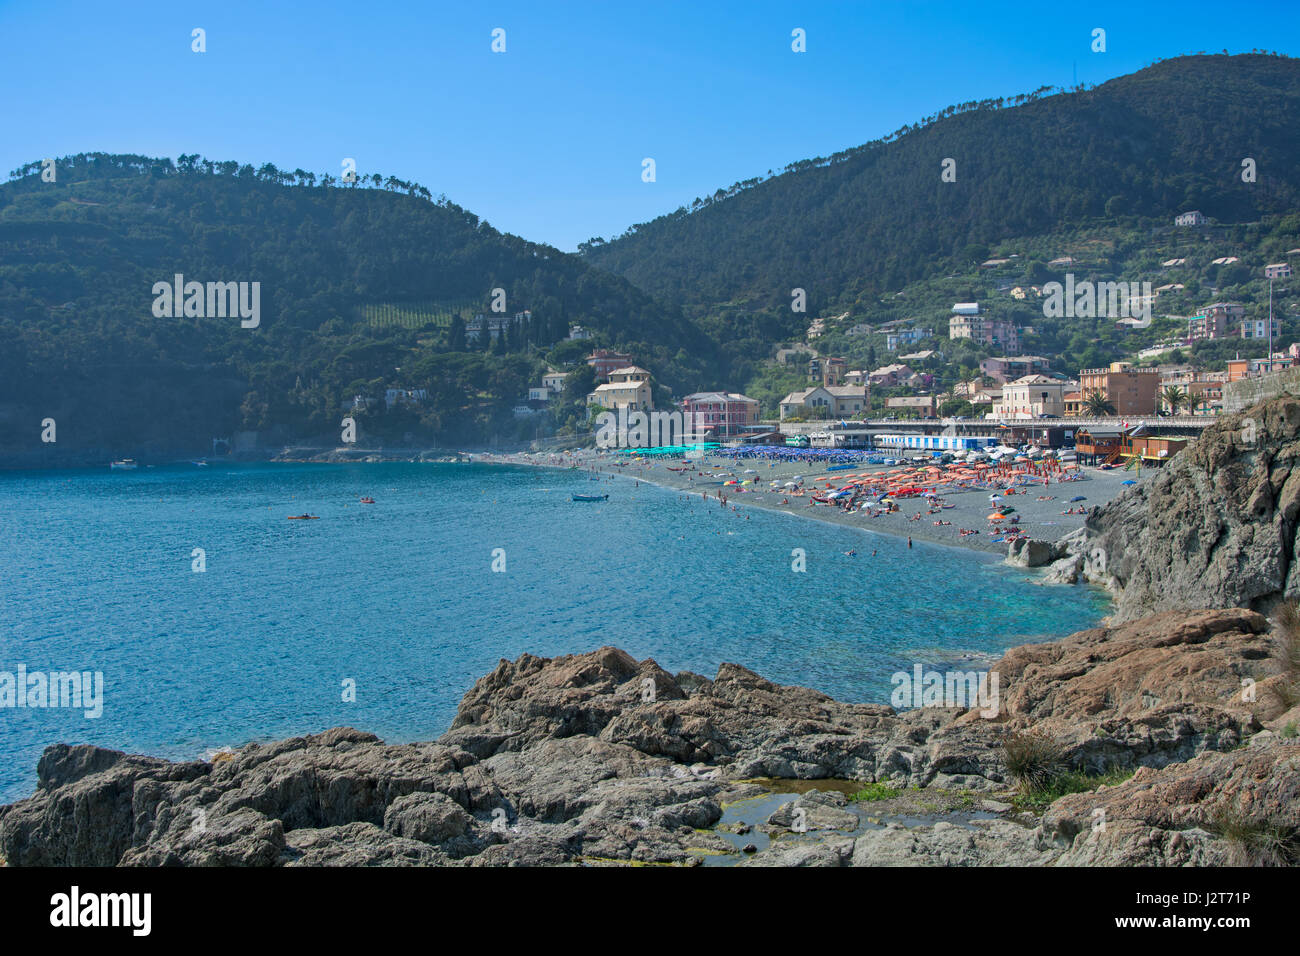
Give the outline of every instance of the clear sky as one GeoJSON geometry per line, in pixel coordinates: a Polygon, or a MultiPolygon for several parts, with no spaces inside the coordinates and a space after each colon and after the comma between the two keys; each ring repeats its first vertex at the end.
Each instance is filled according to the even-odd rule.
{"type": "Polygon", "coordinates": [[[1300,4],[1295,0],[1061,3],[1041,2],[668,2],[333,2],[130,0],[0,0],[0,175],[39,158],[94,150],[173,157],[184,153],[338,174],[343,157],[355,157],[360,170],[417,181],[508,231],[570,251],[590,236],[611,236],[717,189],[798,160],[861,144],[953,103],[1114,78],[1160,59],[1191,52],[1266,50],[1300,56],[1300,4]],[[207,53],[191,52],[191,30],[205,29],[207,53]],[[793,29],[806,30],[806,53],[791,51],[793,29]],[[1106,53],[1092,52],[1094,27],[1106,30],[1106,53]],[[640,178],[645,156],[656,159],[656,182],[640,178]],[[506,52],[491,52],[493,29],[505,29],[506,52]]]}

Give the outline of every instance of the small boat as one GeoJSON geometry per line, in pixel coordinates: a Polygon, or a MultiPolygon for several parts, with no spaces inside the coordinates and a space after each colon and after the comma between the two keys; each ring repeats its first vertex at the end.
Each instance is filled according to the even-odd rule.
{"type": "Polygon", "coordinates": [[[302,514],[304,515],[288,516],[288,520],[319,520],[319,516],[307,514],[302,514]]]}
{"type": "Polygon", "coordinates": [[[369,496],[360,498],[360,503],[367,504],[375,504],[375,499],[369,496]]]}
{"type": "Polygon", "coordinates": [[[133,459],[123,459],[110,463],[110,470],[136,470],[139,464],[133,459]]]}
{"type": "Polygon", "coordinates": [[[576,493],[572,495],[572,501],[577,502],[587,502],[608,501],[608,494],[602,495],[590,495],[576,494],[576,493]]]}

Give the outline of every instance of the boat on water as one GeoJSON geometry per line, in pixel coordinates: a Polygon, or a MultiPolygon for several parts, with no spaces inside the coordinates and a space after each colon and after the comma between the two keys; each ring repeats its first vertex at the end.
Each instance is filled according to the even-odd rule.
{"type": "Polygon", "coordinates": [[[577,502],[587,502],[608,501],[609,494],[601,495],[585,495],[576,493],[572,495],[572,501],[577,502]]]}
{"type": "Polygon", "coordinates": [[[301,514],[303,515],[288,516],[288,520],[319,520],[319,516],[307,514],[301,514]]]}
{"type": "Polygon", "coordinates": [[[139,464],[133,459],[123,459],[110,463],[110,470],[136,470],[139,464]]]}
{"type": "Polygon", "coordinates": [[[360,503],[367,504],[372,504],[376,503],[374,498],[368,496],[360,498],[360,503]]]}

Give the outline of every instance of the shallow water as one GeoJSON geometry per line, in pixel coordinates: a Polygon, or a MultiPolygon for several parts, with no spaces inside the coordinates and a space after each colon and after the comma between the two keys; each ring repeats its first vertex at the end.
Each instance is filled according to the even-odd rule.
{"type": "Polygon", "coordinates": [[[182,760],[214,748],[352,724],[394,742],[434,738],[446,730],[465,691],[504,657],[574,653],[614,644],[673,671],[687,669],[712,677],[721,661],[736,661],[777,682],[808,685],[845,700],[888,703],[893,672],[997,653],[1015,644],[1058,637],[1094,624],[1105,611],[1104,595],[1084,588],[1042,588],[992,556],[890,537],[756,509],[732,512],[627,478],[594,483],[583,473],[480,465],[386,463],[357,465],[254,465],[0,474],[0,672],[72,670],[102,671],[106,687],[100,719],[67,709],[0,709],[0,800],[30,794],[40,751],[55,741],[87,742],[182,760]],[[610,493],[609,502],[572,503],[573,493],[610,493]],[[793,549],[804,549],[807,571],[793,572],[793,549]],[[192,571],[196,547],[205,551],[206,571],[192,571]],[[347,680],[355,681],[355,702],[343,700],[347,680]],[[286,521],[307,511],[320,521],[286,521]]]}

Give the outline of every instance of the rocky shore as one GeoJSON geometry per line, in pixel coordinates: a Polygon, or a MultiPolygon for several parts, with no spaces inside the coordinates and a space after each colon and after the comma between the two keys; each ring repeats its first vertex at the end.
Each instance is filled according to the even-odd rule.
{"type": "Polygon", "coordinates": [[[688,672],[672,674],[611,647],[577,656],[504,660],[465,694],[452,727],[434,742],[393,746],[351,727],[218,754],[211,761],[176,763],[88,746],[53,745],[41,757],[37,793],[0,811],[0,854],[9,865],[1027,865],[1210,865],[1300,862],[1300,618],[1293,558],[1299,500],[1300,402],[1284,397],[1217,425],[1154,479],[1121,495],[1063,541],[1015,554],[1059,582],[1099,580],[1115,593],[1116,613],[1109,623],[1052,643],[1015,647],[989,669],[1001,678],[993,715],[955,707],[895,708],[839,702],[812,689],[774,684],[740,666],[724,663],[712,679],[688,672]]]}
{"type": "Polygon", "coordinates": [[[1125,625],[1082,632],[1060,642],[1014,648],[995,667],[1002,679],[1001,713],[989,720],[972,711],[845,704],[810,689],[775,685],[739,666],[724,663],[712,680],[692,673],[671,674],[614,648],[563,658],[504,661],[465,695],[451,730],[432,743],[390,746],[368,733],[346,728],[217,755],[211,762],[174,763],[87,746],[51,746],[40,761],[38,793],[0,811],[0,852],[10,865],[525,865],[578,863],[917,864],[1215,864],[1231,860],[1242,833],[1300,826],[1300,749],[1280,734],[1300,710],[1283,711],[1269,691],[1277,682],[1267,622],[1254,611],[1223,610],[1158,615],[1125,625]],[[1008,735],[1030,730],[1056,740],[1062,765],[1084,775],[1135,769],[1120,785],[1061,797],[1041,815],[1016,811],[1004,744],[1008,735]],[[809,788],[789,788],[771,813],[734,827],[719,826],[727,810],[773,794],[772,778],[813,782],[809,788]],[[947,807],[918,818],[915,805],[889,812],[911,787],[949,798],[947,807]],[[882,803],[849,803],[843,791],[884,783],[882,803]],[[1242,701],[1242,679],[1258,682],[1255,702],[1242,701]],[[764,848],[730,838],[761,830],[764,848]]]}

